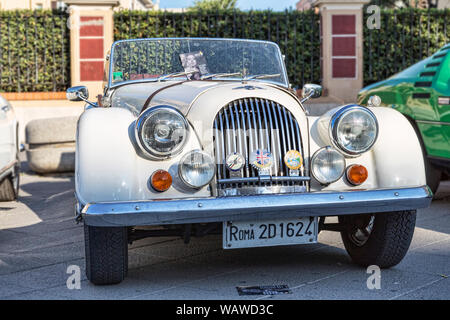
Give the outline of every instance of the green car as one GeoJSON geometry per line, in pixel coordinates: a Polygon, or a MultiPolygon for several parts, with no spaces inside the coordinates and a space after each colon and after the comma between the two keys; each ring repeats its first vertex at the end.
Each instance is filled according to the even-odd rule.
{"type": "Polygon", "coordinates": [[[425,161],[427,184],[434,193],[437,189],[443,174],[449,174],[450,170],[450,44],[448,44],[433,55],[417,63],[403,71],[383,81],[367,86],[359,92],[358,103],[363,105],[367,103],[370,96],[377,95],[381,98],[381,106],[393,108],[399,111],[409,119],[420,138],[425,161]]]}

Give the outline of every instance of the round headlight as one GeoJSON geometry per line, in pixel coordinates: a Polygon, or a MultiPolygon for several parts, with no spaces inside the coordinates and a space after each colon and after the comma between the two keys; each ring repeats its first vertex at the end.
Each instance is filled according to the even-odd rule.
{"type": "Polygon", "coordinates": [[[159,158],[166,158],[175,155],[181,151],[188,138],[188,124],[185,118],[176,110],[168,106],[158,106],[145,111],[138,119],[136,125],[137,138],[145,152],[154,157],[159,158]]]}
{"type": "Polygon", "coordinates": [[[193,188],[200,188],[206,185],[211,181],[214,176],[215,172],[215,165],[211,157],[207,154],[201,151],[192,151],[185,155],[181,160],[179,164],[179,175],[185,184],[193,188]]]}
{"type": "Polygon", "coordinates": [[[364,107],[356,105],[349,105],[341,109],[334,114],[331,120],[330,129],[331,138],[335,145],[345,153],[349,155],[358,155],[370,149],[375,142],[378,134],[378,124],[375,115],[368,109],[364,107]]]}
{"type": "Polygon", "coordinates": [[[315,179],[322,184],[329,184],[336,181],[341,178],[345,170],[345,158],[341,153],[329,146],[327,146],[318,150],[313,156],[311,162],[312,173],[315,179]]]}

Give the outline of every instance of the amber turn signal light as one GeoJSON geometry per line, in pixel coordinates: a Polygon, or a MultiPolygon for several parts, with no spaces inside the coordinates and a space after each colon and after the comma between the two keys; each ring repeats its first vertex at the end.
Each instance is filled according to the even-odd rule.
{"type": "Polygon", "coordinates": [[[366,181],[368,176],[368,171],[364,166],[356,164],[349,166],[346,171],[346,176],[348,181],[355,186],[360,185],[366,181]]]}
{"type": "Polygon", "coordinates": [[[151,184],[153,188],[157,191],[161,192],[165,191],[169,189],[172,183],[172,178],[169,172],[168,172],[164,170],[157,170],[152,174],[151,179],[151,184]]]}

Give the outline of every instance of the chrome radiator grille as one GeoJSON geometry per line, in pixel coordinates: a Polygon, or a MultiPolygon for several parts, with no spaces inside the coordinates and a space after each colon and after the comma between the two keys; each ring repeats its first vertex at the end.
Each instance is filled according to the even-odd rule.
{"type": "Polygon", "coordinates": [[[217,165],[217,175],[218,189],[265,186],[305,186],[309,179],[302,168],[299,176],[289,176],[289,170],[284,162],[284,155],[290,150],[298,150],[304,156],[299,125],[293,115],[283,106],[273,101],[259,98],[246,98],[233,101],[224,107],[217,115],[214,122],[214,140],[215,158],[217,165]],[[258,171],[249,164],[249,157],[251,152],[258,149],[265,149],[272,153],[274,162],[269,177],[259,177],[258,171]],[[226,156],[237,151],[245,157],[246,164],[239,177],[232,176],[226,166],[226,156]]]}

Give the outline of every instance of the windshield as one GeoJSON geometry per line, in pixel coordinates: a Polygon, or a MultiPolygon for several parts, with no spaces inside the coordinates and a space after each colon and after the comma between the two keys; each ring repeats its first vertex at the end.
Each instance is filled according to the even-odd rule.
{"type": "Polygon", "coordinates": [[[115,42],[112,47],[109,75],[109,86],[111,87],[131,81],[165,81],[185,79],[203,79],[240,80],[244,78],[272,82],[288,87],[288,82],[284,65],[279,48],[275,43],[263,41],[230,39],[177,38],[173,39],[148,39],[126,40],[115,42]]]}

